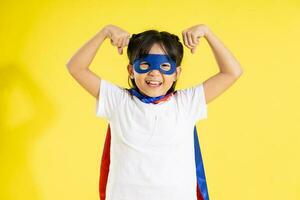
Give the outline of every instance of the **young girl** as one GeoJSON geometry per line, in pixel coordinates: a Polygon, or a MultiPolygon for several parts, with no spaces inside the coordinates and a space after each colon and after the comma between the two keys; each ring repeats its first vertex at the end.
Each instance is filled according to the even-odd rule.
{"type": "Polygon", "coordinates": [[[207,118],[207,104],[231,86],[242,74],[242,69],[237,61],[206,25],[201,24],[185,29],[182,33],[184,44],[194,53],[201,37],[206,38],[214,53],[220,72],[205,81],[187,89],[175,90],[175,86],[181,72],[181,63],[183,56],[183,46],[176,35],[165,32],[150,30],[137,34],[132,35],[126,31],[114,25],[108,25],[103,28],[72,57],[67,64],[69,72],[86,90],[96,98],[97,105],[96,110],[97,116],[106,118],[109,122],[104,151],[109,146],[109,170],[105,192],[100,198],[108,200],[190,200],[203,199],[208,200],[208,195],[195,124],[200,120],[207,118]],[[99,77],[89,70],[89,66],[101,44],[106,38],[110,39],[112,44],[118,48],[119,55],[123,53],[123,48],[128,46],[127,51],[129,62],[127,67],[131,88],[127,89],[116,85],[99,77]]]}

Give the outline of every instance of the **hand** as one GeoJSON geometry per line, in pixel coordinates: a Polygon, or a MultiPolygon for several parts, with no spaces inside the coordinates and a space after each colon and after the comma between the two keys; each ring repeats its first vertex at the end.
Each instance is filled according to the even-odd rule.
{"type": "Polygon", "coordinates": [[[128,45],[131,34],[128,32],[124,30],[119,27],[112,25],[106,25],[102,30],[105,34],[111,41],[111,43],[112,45],[117,47],[118,49],[119,54],[122,54],[123,52],[123,48],[128,45]]]}
{"type": "Polygon", "coordinates": [[[184,45],[191,49],[191,53],[195,53],[196,48],[199,43],[199,38],[204,37],[207,33],[209,30],[209,29],[206,25],[202,24],[198,24],[198,25],[193,26],[182,31],[182,35],[184,43],[184,45]]]}

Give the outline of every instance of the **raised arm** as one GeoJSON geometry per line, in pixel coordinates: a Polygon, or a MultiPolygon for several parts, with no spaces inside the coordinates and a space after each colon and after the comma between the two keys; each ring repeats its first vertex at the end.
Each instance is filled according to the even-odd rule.
{"type": "Polygon", "coordinates": [[[119,54],[122,54],[123,47],[127,46],[129,41],[130,35],[129,33],[118,27],[113,25],[107,25],[102,29],[94,36],[79,49],[71,58],[66,65],[69,72],[76,81],[93,96],[97,98],[99,93],[100,85],[101,78],[89,69],[90,64],[95,56],[97,51],[103,42],[106,38],[110,38],[112,45],[117,47],[119,54]]]}
{"type": "Polygon", "coordinates": [[[197,25],[184,30],[182,33],[185,45],[190,49],[192,53],[194,53],[197,45],[199,44],[199,38],[204,37],[208,42],[213,52],[219,68],[220,72],[214,75],[208,79],[203,82],[204,92],[205,90],[206,103],[210,102],[225,91],[227,89],[240,77],[243,71],[239,63],[231,53],[214,34],[209,28],[209,27],[203,24],[197,25]]]}

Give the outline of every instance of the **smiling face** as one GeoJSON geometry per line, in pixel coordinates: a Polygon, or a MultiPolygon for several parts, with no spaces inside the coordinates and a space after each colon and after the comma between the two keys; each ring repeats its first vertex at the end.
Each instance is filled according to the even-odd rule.
{"type": "MultiPolygon", "coordinates": [[[[165,95],[172,86],[174,82],[178,79],[181,71],[181,67],[179,66],[176,67],[176,71],[172,74],[169,74],[171,75],[161,73],[159,70],[155,69],[145,73],[139,73],[135,71],[132,65],[128,65],[128,70],[129,74],[133,77],[136,84],[141,93],[148,96],[153,97],[162,96],[160,95],[165,95]]],[[[149,52],[149,54],[161,54],[166,55],[164,51],[162,49],[159,44],[155,43],[151,48],[149,52]]],[[[140,66],[142,67],[140,68],[147,67],[147,64],[143,65],[143,61],[140,66]]],[[[165,65],[161,67],[163,67],[166,69],[170,66],[166,65],[165,65]]]]}

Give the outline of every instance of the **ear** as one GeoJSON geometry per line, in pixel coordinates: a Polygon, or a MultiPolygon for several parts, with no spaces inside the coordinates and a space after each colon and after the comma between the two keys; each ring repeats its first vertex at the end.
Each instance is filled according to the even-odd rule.
{"type": "Polygon", "coordinates": [[[133,71],[133,65],[129,64],[127,66],[127,71],[128,69],[129,76],[133,76],[134,72],[133,71]]]}
{"type": "Polygon", "coordinates": [[[176,72],[175,81],[178,80],[181,73],[181,69],[182,71],[181,66],[177,66],[179,67],[176,67],[176,72]]]}

